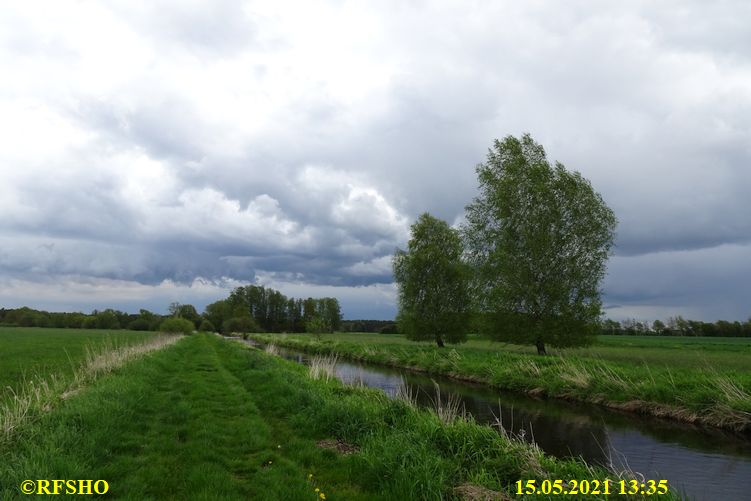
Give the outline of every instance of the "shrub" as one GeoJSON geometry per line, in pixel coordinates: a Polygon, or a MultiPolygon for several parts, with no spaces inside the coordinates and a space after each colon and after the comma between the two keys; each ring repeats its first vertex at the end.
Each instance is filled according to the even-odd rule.
{"type": "Polygon", "coordinates": [[[163,321],[158,329],[162,332],[175,333],[191,334],[195,327],[193,323],[189,320],[181,318],[176,317],[172,317],[163,321]]]}
{"type": "Polygon", "coordinates": [[[213,324],[208,320],[204,319],[201,323],[199,329],[199,331],[204,332],[214,332],[215,328],[213,324]]]}

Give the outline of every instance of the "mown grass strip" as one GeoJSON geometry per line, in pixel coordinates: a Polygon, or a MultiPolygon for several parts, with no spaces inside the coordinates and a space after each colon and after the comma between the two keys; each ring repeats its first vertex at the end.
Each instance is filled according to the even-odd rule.
{"type": "Polygon", "coordinates": [[[442,349],[423,344],[418,345],[356,342],[331,339],[318,340],[308,337],[271,334],[255,334],[253,339],[315,354],[339,356],[345,358],[430,373],[489,385],[501,389],[591,403],[636,412],[743,432],[751,431],[751,372],[699,367],[692,369],[655,364],[618,363],[580,356],[541,356],[461,347],[442,349]]]}

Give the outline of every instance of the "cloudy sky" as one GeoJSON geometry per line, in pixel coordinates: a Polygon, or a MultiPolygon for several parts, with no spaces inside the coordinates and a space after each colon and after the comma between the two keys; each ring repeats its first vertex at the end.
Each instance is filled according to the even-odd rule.
{"type": "Polygon", "coordinates": [[[478,189],[474,170],[495,138],[529,132],[556,159],[590,179],[619,218],[617,245],[603,289],[609,317],[665,318],[678,314],[697,319],[747,319],[751,314],[751,6],[747,1],[694,2],[511,1],[255,2],[212,0],[3,2],[0,15],[0,307],[28,306],[60,311],[113,307],[133,312],[143,306],[162,313],[172,300],[202,306],[223,297],[236,285],[259,282],[293,296],[338,296],[346,318],[392,318],[396,310],[389,256],[409,238],[409,226],[423,210],[456,223],[478,189]]]}

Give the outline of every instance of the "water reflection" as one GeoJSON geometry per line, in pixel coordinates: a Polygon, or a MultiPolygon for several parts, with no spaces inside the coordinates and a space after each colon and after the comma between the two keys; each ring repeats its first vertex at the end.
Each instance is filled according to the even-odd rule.
{"type": "MultiPolygon", "coordinates": [[[[500,425],[508,432],[534,442],[547,453],[559,457],[579,457],[589,463],[620,469],[628,468],[648,479],[667,479],[672,489],[682,492],[687,498],[701,500],[710,499],[751,500],[751,441],[747,435],[743,437],[717,430],[707,430],[685,424],[613,411],[590,405],[569,403],[555,400],[540,400],[445,378],[432,378],[416,373],[366,364],[338,361],[336,368],[337,377],[345,383],[379,388],[392,398],[406,384],[421,406],[432,407],[437,397],[436,382],[440,389],[440,399],[445,403],[450,396],[459,399],[460,405],[480,423],[500,425]]],[[[281,356],[302,364],[310,363],[308,354],[279,348],[281,356]]]]}

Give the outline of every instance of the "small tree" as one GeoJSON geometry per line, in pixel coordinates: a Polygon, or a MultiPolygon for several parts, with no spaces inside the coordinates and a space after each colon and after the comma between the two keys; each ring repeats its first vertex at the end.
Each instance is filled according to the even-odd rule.
{"type": "Polygon", "coordinates": [[[597,321],[601,314],[600,283],[605,274],[606,262],[613,242],[616,219],[601,197],[579,173],[567,171],[560,162],[551,167],[541,146],[526,133],[520,140],[510,135],[502,141],[496,140],[485,162],[476,168],[481,192],[466,209],[464,233],[475,274],[476,295],[480,311],[488,313],[489,329],[498,339],[521,344],[534,343],[540,355],[546,353],[546,343],[559,347],[583,345],[588,343],[597,331],[597,321]]]}
{"type": "Polygon", "coordinates": [[[411,227],[411,236],[407,251],[397,249],[393,259],[394,276],[399,289],[399,306],[398,321],[400,329],[410,340],[434,340],[439,347],[444,347],[444,342],[457,343],[465,341],[467,335],[470,303],[468,289],[468,267],[461,259],[463,250],[460,234],[445,222],[424,212],[411,227]]]}
{"type": "Polygon", "coordinates": [[[321,340],[321,334],[325,332],[331,332],[330,327],[324,318],[319,315],[315,315],[305,323],[306,332],[311,333],[315,335],[317,339],[321,340]]]}

